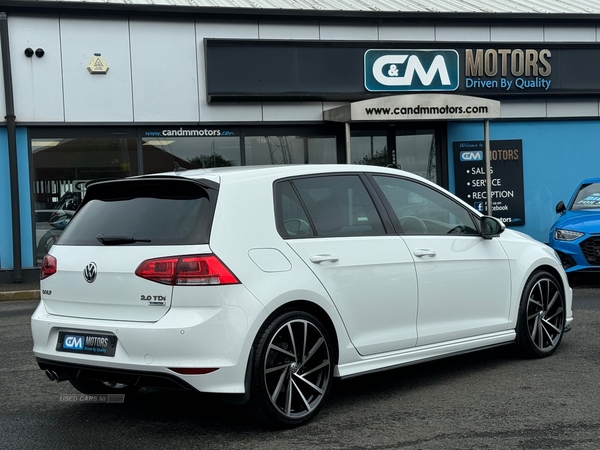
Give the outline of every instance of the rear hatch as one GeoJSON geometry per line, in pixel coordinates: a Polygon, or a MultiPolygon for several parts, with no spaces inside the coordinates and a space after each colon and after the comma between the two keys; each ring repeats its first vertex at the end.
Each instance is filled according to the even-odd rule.
{"type": "Polygon", "coordinates": [[[98,319],[150,322],[159,320],[171,307],[173,284],[185,282],[172,276],[175,270],[182,262],[190,263],[182,256],[210,254],[208,243],[218,185],[211,182],[201,183],[178,177],[153,177],[97,183],[90,186],[80,208],[59,240],[51,249],[44,261],[41,286],[43,301],[48,312],[54,315],[98,319]]]}

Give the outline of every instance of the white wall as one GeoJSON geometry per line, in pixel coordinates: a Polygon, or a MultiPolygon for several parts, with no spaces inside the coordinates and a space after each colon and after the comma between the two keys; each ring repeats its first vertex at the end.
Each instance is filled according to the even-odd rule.
{"type": "Polygon", "coordinates": [[[15,115],[18,121],[64,121],[62,71],[60,55],[61,51],[59,29],[59,21],[57,16],[31,17],[9,17],[9,38],[14,94],[15,115]],[[41,47],[45,52],[44,56],[40,58],[36,56],[26,57],[24,51],[28,48],[35,50],[41,47]]]}
{"type": "Polygon", "coordinates": [[[134,122],[173,122],[198,121],[199,113],[199,91],[197,69],[198,65],[195,36],[195,24],[193,20],[177,21],[165,21],[133,19],[130,23],[131,57],[131,67],[133,91],[134,122]]]}
{"type": "MultiPolygon", "coordinates": [[[[21,16],[9,15],[9,30],[17,122],[52,123],[176,123],[216,122],[317,121],[322,120],[322,111],[338,104],[318,102],[294,103],[248,103],[210,104],[206,102],[204,38],[334,40],[464,42],[600,42],[598,26],[590,25],[557,26],[553,25],[493,25],[437,24],[433,23],[386,25],[368,24],[356,26],[313,22],[294,23],[290,22],[252,21],[240,23],[225,23],[197,21],[190,19],[172,20],[112,18],[82,18],[62,16],[21,16]],[[110,67],[107,75],[91,75],[86,68],[95,53],[100,53],[110,67]],[[23,52],[26,47],[44,49],[45,56],[27,58],[23,52]]],[[[507,100],[502,102],[502,118],[584,117],[599,117],[600,106],[597,99],[543,100],[507,100]]],[[[0,93],[0,112],[5,110],[3,89],[0,93]]],[[[5,111],[0,118],[4,122],[5,111]]]]}
{"type": "MultiPolygon", "coordinates": [[[[129,21],[125,18],[68,18],[60,18],[61,54],[61,63],[63,75],[65,122],[133,122],[132,86],[129,21]],[[95,53],[99,53],[106,62],[109,68],[106,75],[90,74],[87,68],[95,53]]],[[[15,98],[20,98],[18,92],[15,98]]]]}

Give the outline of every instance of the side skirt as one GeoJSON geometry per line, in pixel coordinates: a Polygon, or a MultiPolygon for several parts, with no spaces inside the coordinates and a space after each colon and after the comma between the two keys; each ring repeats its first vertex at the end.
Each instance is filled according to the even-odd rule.
{"type": "Polygon", "coordinates": [[[391,352],[343,364],[338,364],[334,371],[334,376],[344,379],[356,376],[395,368],[476,351],[511,343],[517,339],[515,329],[476,337],[462,339],[407,349],[396,352],[391,352]]]}

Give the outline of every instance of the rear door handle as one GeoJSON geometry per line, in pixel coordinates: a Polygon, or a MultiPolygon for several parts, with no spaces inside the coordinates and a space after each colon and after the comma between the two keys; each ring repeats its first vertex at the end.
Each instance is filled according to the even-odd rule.
{"type": "Polygon", "coordinates": [[[310,261],[316,264],[319,264],[323,262],[329,262],[333,263],[338,261],[340,259],[339,258],[329,254],[322,254],[320,255],[314,255],[309,257],[310,261]]]}
{"type": "Polygon", "coordinates": [[[417,249],[413,251],[413,253],[414,255],[420,258],[428,256],[429,257],[434,257],[436,256],[436,252],[432,250],[428,249],[417,249]]]}

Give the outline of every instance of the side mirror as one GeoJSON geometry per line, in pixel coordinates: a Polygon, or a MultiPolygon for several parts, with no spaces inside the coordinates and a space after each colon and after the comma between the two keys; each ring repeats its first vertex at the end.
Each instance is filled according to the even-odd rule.
{"type": "Polygon", "coordinates": [[[481,232],[481,236],[485,239],[491,239],[500,235],[506,228],[503,222],[496,218],[491,216],[482,216],[480,222],[481,232]]]}
{"type": "Polygon", "coordinates": [[[560,201],[556,206],[555,211],[556,209],[556,213],[563,215],[566,211],[566,207],[563,201],[560,201]]]}

